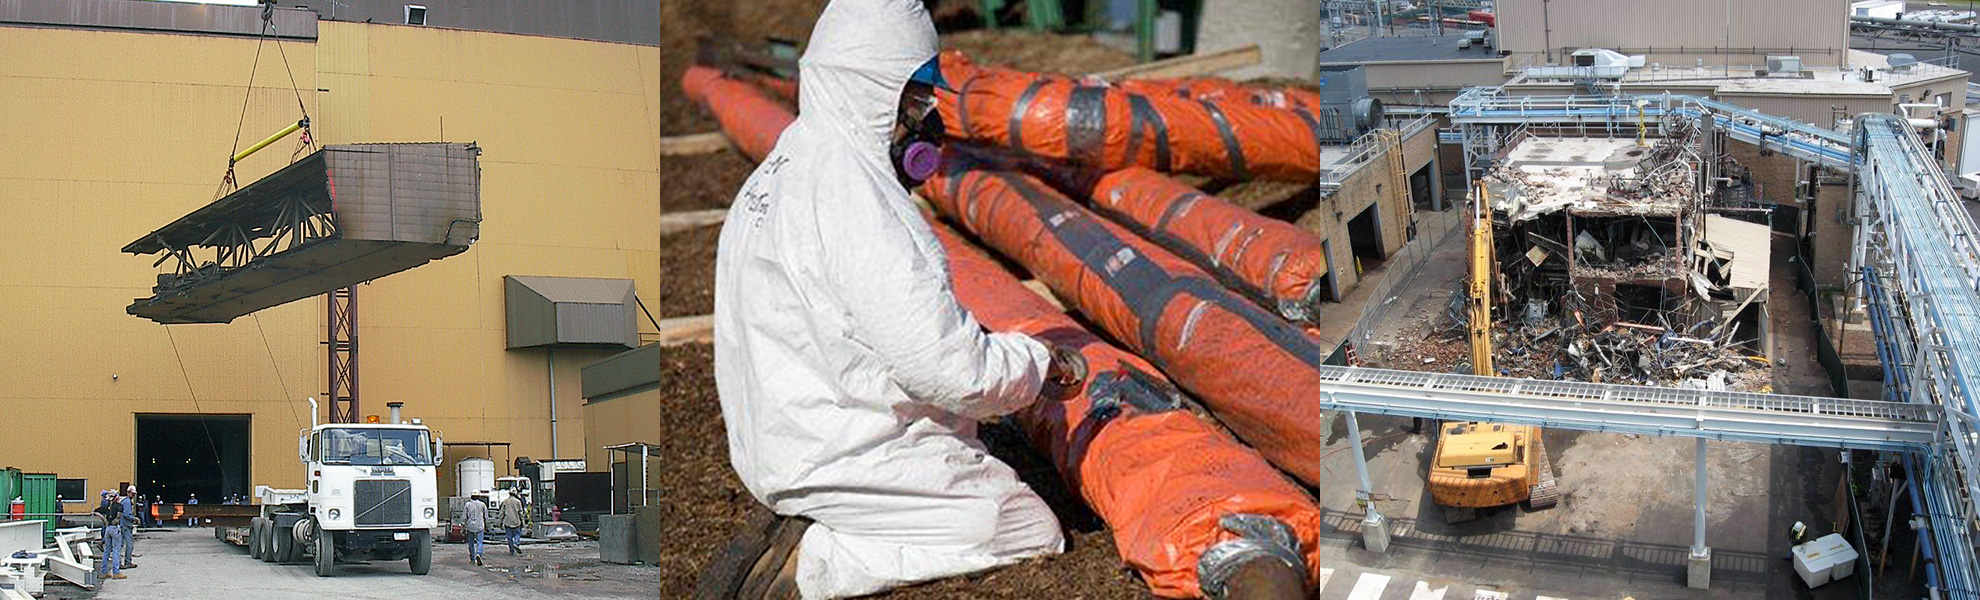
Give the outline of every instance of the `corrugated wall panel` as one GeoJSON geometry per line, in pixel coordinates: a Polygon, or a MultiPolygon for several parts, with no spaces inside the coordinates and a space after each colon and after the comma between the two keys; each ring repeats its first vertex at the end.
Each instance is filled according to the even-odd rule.
{"type": "MultiPolygon", "coordinates": [[[[1557,50],[1568,47],[1659,48],[1651,60],[1675,63],[1672,59],[1694,55],[1674,50],[1666,54],[1661,48],[1759,48],[1763,51],[1733,56],[1734,64],[1760,64],[1766,54],[1786,54],[1789,47],[1810,66],[1833,66],[1843,61],[1847,43],[1847,0],[1743,0],[1731,4],[1723,0],[1661,0],[1653,3],[1636,0],[1578,0],[1571,2],[1540,0],[1502,0],[1496,4],[1501,49],[1513,52],[1513,63],[1551,47],[1557,50]]],[[[1556,52],[1555,62],[1566,61],[1556,52]]]]}
{"type": "Polygon", "coordinates": [[[370,142],[370,57],[369,28],[344,24],[324,23],[324,34],[318,41],[317,61],[320,83],[317,95],[320,108],[312,128],[320,144],[370,142]]]}
{"type": "Polygon", "coordinates": [[[626,302],[617,304],[561,303],[557,304],[557,335],[559,343],[576,344],[613,344],[629,346],[636,345],[637,341],[634,329],[632,298],[628,292],[626,302]]]}

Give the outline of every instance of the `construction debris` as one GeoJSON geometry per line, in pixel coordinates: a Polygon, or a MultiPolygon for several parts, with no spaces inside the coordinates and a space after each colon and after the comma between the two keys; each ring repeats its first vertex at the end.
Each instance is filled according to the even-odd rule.
{"type": "MultiPolygon", "coordinates": [[[[1766,211],[1721,210],[1754,197],[1746,172],[1721,151],[1720,135],[1683,122],[1647,146],[1634,139],[1550,138],[1528,133],[1485,178],[1488,200],[1497,217],[1496,247],[1499,275],[1494,287],[1494,368],[1500,376],[1758,392],[1771,392],[1771,369],[1765,337],[1770,237],[1768,225],[1711,213],[1766,218],[1766,211]]],[[[1380,350],[1388,363],[1469,373],[1464,292],[1459,289],[1441,316],[1380,350]]]]}

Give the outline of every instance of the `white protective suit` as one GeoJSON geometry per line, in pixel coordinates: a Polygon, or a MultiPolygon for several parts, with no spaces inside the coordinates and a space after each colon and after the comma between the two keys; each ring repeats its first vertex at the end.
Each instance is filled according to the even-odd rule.
{"type": "Polygon", "coordinates": [[[714,333],[716,374],[733,466],[752,495],[781,515],[799,515],[816,520],[801,541],[797,577],[804,599],[846,597],[994,567],[1063,549],[1059,525],[1045,503],[975,439],[975,420],[1013,412],[1036,400],[1050,360],[1047,347],[1021,334],[987,334],[953,297],[945,253],[893,171],[888,151],[900,95],[912,72],[938,52],[931,19],[917,0],[834,0],[822,13],[802,59],[799,116],[737,194],[718,246],[714,333]]]}

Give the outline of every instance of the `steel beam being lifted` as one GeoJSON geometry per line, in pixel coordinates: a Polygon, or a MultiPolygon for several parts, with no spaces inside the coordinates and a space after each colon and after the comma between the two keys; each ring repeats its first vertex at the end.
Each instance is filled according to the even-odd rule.
{"type": "Polygon", "coordinates": [[[172,262],[171,271],[159,275],[152,297],[135,300],[126,312],[162,323],[224,323],[254,311],[339,289],[463,252],[478,236],[480,218],[478,148],[471,144],[333,144],[128,244],[122,251],[134,254],[163,254],[154,265],[172,262]]]}

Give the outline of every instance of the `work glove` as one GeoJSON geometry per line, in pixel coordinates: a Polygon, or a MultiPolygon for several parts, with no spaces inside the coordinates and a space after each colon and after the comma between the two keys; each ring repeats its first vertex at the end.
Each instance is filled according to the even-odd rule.
{"type": "Polygon", "coordinates": [[[1048,398],[1063,399],[1078,393],[1082,388],[1088,374],[1087,362],[1077,348],[1039,340],[1050,349],[1050,360],[1046,376],[1046,384],[1042,390],[1041,395],[1048,398]]]}

